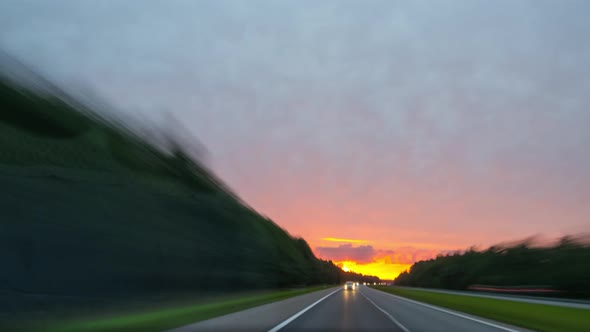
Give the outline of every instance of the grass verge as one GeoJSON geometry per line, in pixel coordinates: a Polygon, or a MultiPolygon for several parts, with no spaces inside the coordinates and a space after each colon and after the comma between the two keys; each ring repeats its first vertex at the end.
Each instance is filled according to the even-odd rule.
{"type": "Polygon", "coordinates": [[[131,314],[109,316],[97,319],[89,318],[83,318],[65,321],[51,322],[44,327],[34,326],[27,328],[28,331],[69,332],[107,332],[162,331],[223,315],[243,310],[261,305],[328,288],[328,285],[308,288],[278,291],[269,293],[255,294],[245,297],[228,298],[214,302],[198,304],[131,314]]]}
{"type": "Polygon", "coordinates": [[[504,300],[438,293],[419,290],[402,289],[388,286],[377,286],[373,288],[386,292],[422,302],[459,311],[534,330],[548,332],[556,332],[567,331],[576,332],[589,331],[590,323],[590,311],[585,309],[564,307],[504,300]]]}

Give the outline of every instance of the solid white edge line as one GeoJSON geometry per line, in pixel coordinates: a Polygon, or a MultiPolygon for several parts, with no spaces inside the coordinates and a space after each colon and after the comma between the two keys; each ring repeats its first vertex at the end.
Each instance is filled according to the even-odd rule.
{"type": "Polygon", "coordinates": [[[409,330],[390,314],[386,311],[380,307],[370,299],[363,293],[361,292],[362,295],[371,303],[378,309],[382,312],[395,324],[401,329],[405,332],[410,332],[409,330]]]}
{"type": "Polygon", "coordinates": [[[383,291],[375,290],[384,294],[400,299],[416,304],[420,305],[452,315],[477,322],[486,325],[506,331],[511,332],[520,332],[522,331],[512,329],[504,326],[499,325],[469,316],[461,314],[460,313],[444,309],[440,307],[435,306],[424,303],[399,296],[383,291]]]}
{"type": "Polygon", "coordinates": [[[276,326],[268,331],[269,332],[276,332],[280,330],[297,318],[316,305],[328,297],[337,292],[342,290],[340,286],[339,288],[328,294],[300,311],[281,323],[276,326]]]}

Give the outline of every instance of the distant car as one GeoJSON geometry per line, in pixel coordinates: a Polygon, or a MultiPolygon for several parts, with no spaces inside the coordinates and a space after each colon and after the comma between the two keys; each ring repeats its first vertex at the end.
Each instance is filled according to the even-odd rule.
{"type": "Polygon", "coordinates": [[[346,282],[344,286],[344,290],[354,290],[356,287],[355,283],[350,281],[346,282]]]}

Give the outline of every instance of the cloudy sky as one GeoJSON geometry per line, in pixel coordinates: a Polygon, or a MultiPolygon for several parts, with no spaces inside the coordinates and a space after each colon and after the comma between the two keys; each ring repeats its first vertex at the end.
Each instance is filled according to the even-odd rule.
{"type": "Polygon", "coordinates": [[[99,96],[116,107],[126,121],[149,122],[165,127],[173,117],[209,148],[209,164],[244,200],[294,234],[305,237],[319,256],[347,263],[355,270],[393,276],[417,259],[472,245],[484,246],[538,234],[552,237],[590,230],[590,37],[590,2],[586,1],[281,1],[45,1],[5,0],[0,3],[0,47],[70,89],[99,96]]]}

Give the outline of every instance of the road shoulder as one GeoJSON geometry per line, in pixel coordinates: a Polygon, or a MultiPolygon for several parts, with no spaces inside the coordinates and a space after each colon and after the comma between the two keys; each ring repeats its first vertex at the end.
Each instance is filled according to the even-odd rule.
{"type": "Polygon", "coordinates": [[[490,326],[498,325],[500,330],[516,330],[520,331],[524,329],[550,331],[587,331],[587,327],[590,326],[590,311],[583,309],[554,306],[543,304],[519,302],[515,301],[449,294],[419,290],[399,289],[395,287],[375,287],[374,291],[394,297],[399,301],[422,304],[421,306],[434,308],[441,312],[447,312],[458,317],[464,316],[474,321],[480,320],[490,326]]]}
{"type": "Polygon", "coordinates": [[[340,286],[326,289],[294,297],[284,300],[263,305],[226,315],[198,322],[166,331],[169,332],[177,332],[210,331],[217,330],[228,331],[235,330],[246,331],[250,330],[265,331],[270,330],[280,324],[307,307],[311,304],[340,288],[340,286]]]}

